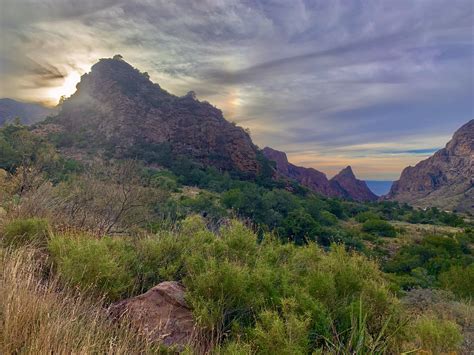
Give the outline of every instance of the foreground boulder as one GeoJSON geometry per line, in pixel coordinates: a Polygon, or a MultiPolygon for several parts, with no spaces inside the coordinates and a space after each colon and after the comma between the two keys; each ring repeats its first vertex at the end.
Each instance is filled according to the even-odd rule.
{"type": "Polygon", "coordinates": [[[111,316],[118,320],[125,316],[129,318],[133,326],[137,327],[150,341],[160,343],[167,346],[174,346],[181,348],[188,344],[193,336],[195,327],[191,311],[184,298],[185,288],[177,282],[170,281],[161,283],[151,289],[144,294],[112,304],[109,310],[111,316]]]}

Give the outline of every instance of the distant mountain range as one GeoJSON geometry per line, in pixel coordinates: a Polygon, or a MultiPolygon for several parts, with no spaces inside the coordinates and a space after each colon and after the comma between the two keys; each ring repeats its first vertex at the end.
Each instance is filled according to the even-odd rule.
{"type": "MultiPolygon", "coordinates": [[[[333,196],[360,201],[375,201],[387,191],[388,182],[365,182],[357,179],[349,165],[332,179],[316,169],[301,167],[289,163],[286,154],[268,147],[261,150],[254,144],[245,130],[225,120],[221,111],[208,103],[197,100],[193,92],[180,97],[172,95],[150,80],[146,73],[142,73],[124,61],[120,55],[110,59],[102,59],[91,68],[91,72],[82,76],[75,94],[65,101],[56,117],[37,128],[43,134],[62,132],[69,151],[96,148],[95,152],[106,152],[108,156],[119,158],[135,158],[144,160],[148,165],[160,164],[160,159],[176,159],[183,156],[205,166],[212,166],[221,171],[228,171],[247,178],[257,178],[266,168],[266,161],[274,161],[273,177],[296,181],[314,191],[326,196],[333,196]]],[[[388,195],[382,198],[406,202],[422,207],[429,206],[438,206],[444,209],[470,211],[473,207],[473,120],[457,131],[450,143],[432,157],[404,170],[399,181],[394,183],[388,195]]],[[[39,109],[36,118],[47,115],[51,111],[39,109]]]]}
{"type": "Polygon", "coordinates": [[[57,111],[54,109],[47,108],[38,104],[20,102],[12,99],[4,98],[0,100],[0,126],[7,122],[11,122],[17,118],[19,118],[21,122],[26,125],[30,125],[43,120],[48,116],[56,113],[57,111]]]}
{"type": "Polygon", "coordinates": [[[344,169],[329,181],[325,174],[313,168],[308,168],[297,166],[288,162],[288,159],[285,153],[268,147],[265,147],[262,151],[265,156],[270,160],[276,162],[276,170],[279,177],[292,179],[307,187],[313,191],[326,196],[352,199],[358,201],[375,201],[377,197],[367,186],[363,181],[356,179],[351,167],[349,166],[344,169]]]}

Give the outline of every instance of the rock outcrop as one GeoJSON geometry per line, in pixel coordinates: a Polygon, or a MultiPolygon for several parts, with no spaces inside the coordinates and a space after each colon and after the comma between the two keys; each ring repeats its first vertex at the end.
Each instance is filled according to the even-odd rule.
{"type": "Polygon", "coordinates": [[[20,102],[12,99],[4,98],[0,100],[0,126],[7,122],[11,122],[18,117],[22,123],[28,125],[33,124],[40,121],[44,119],[49,115],[52,115],[56,113],[56,109],[51,109],[37,104],[20,102]]]}
{"type": "Polygon", "coordinates": [[[273,149],[269,147],[265,147],[262,151],[266,158],[276,163],[276,172],[278,177],[291,179],[297,181],[297,182],[315,192],[325,196],[337,196],[338,192],[332,188],[325,174],[315,169],[311,168],[300,167],[293,164],[289,163],[286,153],[273,149]]]}
{"type": "Polygon", "coordinates": [[[409,203],[419,207],[438,207],[444,210],[474,212],[474,120],[471,120],[454,133],[453,137],[446,147],[438,151],[431,157],[418,163],[413,167],[408,167],[404,169],[398,181],[393,184],[390,192],[385,198],[409,203]]]}
{"type": "Polygon", "coordinates": [[[180,349],[187,345],[190,341],[194,333],[195,325],[191,312],[184,298],[185,287],[174,281],[167,282],[162,282],[145,293],[141,295],[112,304],[109,310],[109,314],[116,319],[127,317],[135,328],[146,336],[150,341],[159,343],[168,346],[174,346],[180,349]]]}
{"type": "Polygon", "coordinates": [[[356,179],[350,167],[343,169],[340,173],[330,180],[328,180],[325,174],[313,168],[300,167],[290,163],[285,153],[268,147],[265,147],[262,151],[266,158],[276,163],[276,172],[278,177],[290,179],[294,180],[313,191],[322,195],[330,197],[338,197],[360,201],[369,201],[376,200],[378,196],[374,195],[363,181],[356,179]]]}
{"type": "Polygon", "coordinates": [[[251,176],[257,174],[260,166],[257,159],[257,148],[245,130],[225,120],[220,110],[206,102],[198,101],[192,91],[181,98],[169,93],[150,80],[147,73],[142,73],[127,63],[118,55],[112,59],[102,59],[91,68],[91,72],[82,76],[76,92],[62,104],[62,109],[54,123],[63,126],[65,131],[74,133],[71,138],[74,143],[93,145],[106,149],[118,157],[134,156],[138,148],[149,152],[164,147],[169,148],[174,156],[184,156],[204,165],[209,165],[224,171],[238,171],[251,176]]]}
{"type": "Polygon", "coordinates": [[[365,181],[359,180],[356,178],[350,166],[348,166],[342,170],[330,180],[330,184],[333,189],[339,192],[340,196],[352,199],[356,201],[374,201],[378,199],[378,196],[373,193],[368,187],[365,181]]]}

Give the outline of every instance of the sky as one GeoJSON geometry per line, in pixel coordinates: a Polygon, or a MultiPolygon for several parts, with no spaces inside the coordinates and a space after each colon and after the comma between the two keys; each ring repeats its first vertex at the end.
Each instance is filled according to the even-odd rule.
{"type": "Polygon", "coordinates": [[[290,161],[298,165],[317,168],[330,176],[350,164],[359,178],[377,180],[396,180],[403,168],[424,159],[446,144],[455,130],[474,116],[474,2],[470,0],[276,0],[272,1],[228,0],[123,0],[0,0],[0,96],[55,106],[61,95],[71,96],[80,77],[100,58],[121,54],[127,62],[150,75],[151,79],[170,92],[180,96],[193,89],[200,100],[206,100],[222,109],[225,117],[250,130],[254,141],[260,147],[268,146],[287,152],[290,161]]]}

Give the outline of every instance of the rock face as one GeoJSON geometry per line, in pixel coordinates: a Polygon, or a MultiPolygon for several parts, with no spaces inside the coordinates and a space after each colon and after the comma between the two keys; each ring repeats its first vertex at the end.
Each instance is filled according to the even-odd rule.
{"type": "Polygon", "coordinates": [[[474,212],[474,120],[471,120],[459,129],[445,147],[429,158],[420,162],[413,167],[408,167],[404,169],[399,180],[395,182],[386,198],[409,203],[419,207],[438,207],[446,210],[474,212]]]}
{"type": "Polygon", "coordinates": [[[348,166],[342,170],[335,176],[329,181],[334,190],[339,190],[342,197],[348,198],[352,199],[356,201],[374,201],[378,199],[378,196],[373,193],[368,187],[365,181],[359,180],[356,178],[350,166],[348,166]]]}
{"type": "Polygon", "coordinates": [[[47,108],[37,104],[27,103],[20,102],[12,99],[4,98],[0,100],[0,126],[7,122],[12,122],[15,118],[19,117],[22,123],[28,125],[38,122],[44,119],[49,115],[55,114],[56,110],[47,108]]]}
{"type": "Polygon", "coordinates": [[[65,101],[55,123],[63,126],[66,132],[74,132],[74,140],[91,143],[109,149],[118,157],[127,156],[139,146],[148,151],[165,146],[175,155],[185,156],[205,165],[210,165],[222,170],[234,170],[254,176],[259,170],[259,164],[257,160],[257,148],[243,129],[225,120],[221,111],[208,103],[198,101],[192,91],[181,98],[164,91],[158,84],[152,83],[146,73],[142,73],[127,63],[118,55],[112,59],[102,59],[92,67],[91,72],[82,76],[75,94],[65,101]]]}
{"type": "Polygon", "coordinates": [[[194,322],[191,311],[187,305],[184,298],[184,287],[173,281],[168,282],[162,282],[145,293],[141,295],[115,303],[109,309],[110,315],[116,319],[126,316],[130,319],[131,323],[151,341],[156,342],[168,346],[174,346],[181,348],[189,343],[194,333],[194,322]]]}
{"type": "Polygon", "coordinates": [[[266,158],[275,162],[276,164],[276,168],[277,176],[295,180],[311,190],[326,196],[337,196],[337,191],[333,190],[325,174],[315,169],[296,166],[288,162],[288,159],[286,153],[275,150],[269,147],[265,147],[262,151],[266,158]]]}
{"type": "Polygon", "coordinates": [[[322,195],[330,197],[339,197],[361,201],[367,201],[376,200],[377,196],[370,191],[364,182],[356,179],[350,167],[346,168],[329,181],[325,174],[315,169],[296,166],[288,162],[287,156],[284,152],[278,151],[266,146],[262,151],[266,158],[276,163],[276,168],[277,176],[292,179],[307,187],[311,190],[322,195]]]}

